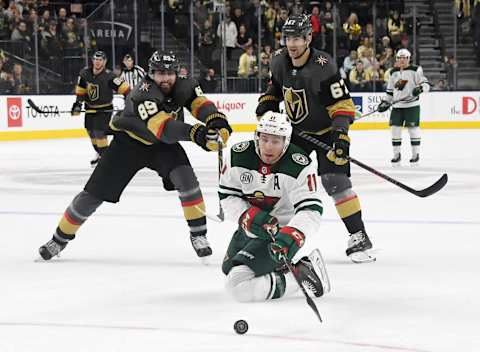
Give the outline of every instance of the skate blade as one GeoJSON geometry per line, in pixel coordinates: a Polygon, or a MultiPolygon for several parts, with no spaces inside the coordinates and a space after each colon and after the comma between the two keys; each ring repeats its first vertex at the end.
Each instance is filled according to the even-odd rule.
{"type": "Polygon", "coordinates": [[[359,264],[375,262],[376,260],[375,252],[372,250],[364,250],[366,251],[361,251],[350,254],[349,257],[353,263],[359,264]]]}
{"type": "Polygon", "coordinates": [[[313,266],[315,272],[320,279],[322,283],[323,289],[323,296],[331,291],[331,285],[324,260],[319,250],[315,248],[308,256],[313,266]]]}

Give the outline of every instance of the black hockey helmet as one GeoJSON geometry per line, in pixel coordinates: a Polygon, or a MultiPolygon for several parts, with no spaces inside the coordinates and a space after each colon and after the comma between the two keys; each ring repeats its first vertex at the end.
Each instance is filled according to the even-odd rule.
{"type": "Polygon", "coordinates": [[[305,37],[312,32],[312,28],[309,16],[302,14],[292,15],[288,17],[284,24],[282,28],[282,35],[284,38],[288,36],[305,37]]]}
{"type": "Polygon", "coordinates": [[[106,61],[107,61],[107,57],[105,52],[103,51],[97,50],[99,51],[95,51],[92,57],[92,59],[102,59],[106,61]]]}
{"type": "Polygon", "coordinates": [[[169,52],[155,51],[152,55],[149,60],[148,66],[149,72],[148,70],[149,75],[153,75],[153,71],[173,71],[178,74],[179,68],[179,64],[175,54],[171,51],[169,52]]]}

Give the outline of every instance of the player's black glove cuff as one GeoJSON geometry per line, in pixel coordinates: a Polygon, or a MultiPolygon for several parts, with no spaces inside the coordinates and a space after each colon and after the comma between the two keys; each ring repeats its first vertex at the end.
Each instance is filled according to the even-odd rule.
{"type": "Polygon", "coordinates": [[[350,139],[348,136],[346,131],[342,129],[337,129],[332,131],[332,138],[333,144],[332,149],[327,154],[327,158],[332,162],[339,166],[344,165],[349,161],[345,158],[349,156],[350,139]]]}
{"type": "Polygon", "coordinates": [[[75,116],[80,114],[82,109],[82,103],[78,101],[75,101],[72,106],[71,110],[71,114],[75,116]]]}
{"type": "Polygon", "coordinates": [[[232,132],[232,129],[225,115],[220,112],[218,112],[206,118],[206,128],[210,130],[216,130],[221,138],[223,144],[226,144],[232,132]]]}
{"type": "Polygon", "coordinates": [[[415,87],[412,91],[412,96],[415,97],[419,96],[423,91],[423,87],[422,86],[419,86],[415,87]]]}
{"type": "Polygon", "coordinates": [[[260,96],[258,105],[256,109],[256,114],[258,121],[266,112],[271,111],[276,112],[280,112],[278,99],[274,96],[273,95],[265,94],[265,95],[260,96]]]}

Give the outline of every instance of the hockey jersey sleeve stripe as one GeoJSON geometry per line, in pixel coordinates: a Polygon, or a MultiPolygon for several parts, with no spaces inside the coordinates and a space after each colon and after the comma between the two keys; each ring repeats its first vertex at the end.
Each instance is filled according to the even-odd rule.
{"type": "Polygon", "coordinates": [[[220,186],[219,184],[220,189],[225,190],[227,190],[239,193],[240,194],[242,194],[242,190],[240,189],[235,188],[231,187],[228,187],[220,184],[220,186]]]}
{"type": "Polygon", "coordinates": [[[77,85],[75,88],[75,94],[78,96],[85,96],[87,93],[87,89],[84,88],[77,85]]]}
{"type": "Polygon", "coordinates": [[[163,111],[161,111],[156,114],[149,119],[147,123],[147,128],[155,135],[157,139],[160,139],[166,123],[168,120],[172,118],[171,114],[169,114],[163,111]]]}
{"type": "Polygon", "coordinates": [[[317,204],[308,204],[310,205],[305,205],[296,209],[295,212],[295,214],[303,210],[317,211],[321,215],[323,215],[323,208],[321,205],[317,204]]]}
{"type": "Polygon", "coordinates": [[[191,104],[190,109],[193,116],[197,119],[201,121],[204,121],[206,117],[207,116],[213,113],[217,112],[217,110],[214,104],[204,96],[199,96],[194,99],[191,104]]]}
{"type": "Polygon", "coordinates": [[[183,207],[189,207],[197,205],[203,202],[203,200],[202,198],[198,198],[193,200],[187,201],[181,201],[182,208],[183,207]]]}
{"type": "Polygon", "coordinates": [[[339,101],[338,101],[334,104],[327,107],[328,112],[331,119],[333,119],[337,116],[341,116],[339,115],[353,117],[355,116],[355,107],[353,103],[352,99],[344,99],[339,101]]]}
{"type": "Polygon", "coordinates": [[[232,197],[236,197],[242,199],[243,199],[243,197],[239,195],[235,194],[229,194],[218,192],[218,193],[220,200],[227,199],[225,198],[232,197]]]}
{"type": "Polygon", "coordinates": [[[117,90],[119,94],[121,94],[125,96],[128,95],[128,94],[130,90],[129,86],[125,81],[121,83],[117,90]]]}
{"type": "Polygon", "coordinates": [[[304,205],[304,203],[309,203],[307,204],[316,203],[320,204],[320,206],[322,206],[322,202],[317,198],[307,198],[300,201],[293,205],[296,210],[300,205],[304,205]]]}

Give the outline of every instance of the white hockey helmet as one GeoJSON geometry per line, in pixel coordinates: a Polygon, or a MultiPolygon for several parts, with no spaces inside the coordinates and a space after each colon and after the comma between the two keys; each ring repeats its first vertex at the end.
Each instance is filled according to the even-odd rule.
{"type": "Polygon", "coordinates": [[[399,50],[398,50],[396,54],[396,59],[399,59],[401,57],[407,57],[405,58],[410,59],[411,55],[410,51],[407,49],[403,48],[399,50]]]}
{"type": "Polygon", "coordinates": [[[292,131],[292,127],[287,115],[283,113],[268,111],[259,120],[256,128],[254,140],[255,140],[255,146],[257,154],[260,156],[259,143],[260,132],[261,133],[285,137],[284,141],[284,145],[281,156],[283,155],[287,149],[290,143],[292,131]]]}

